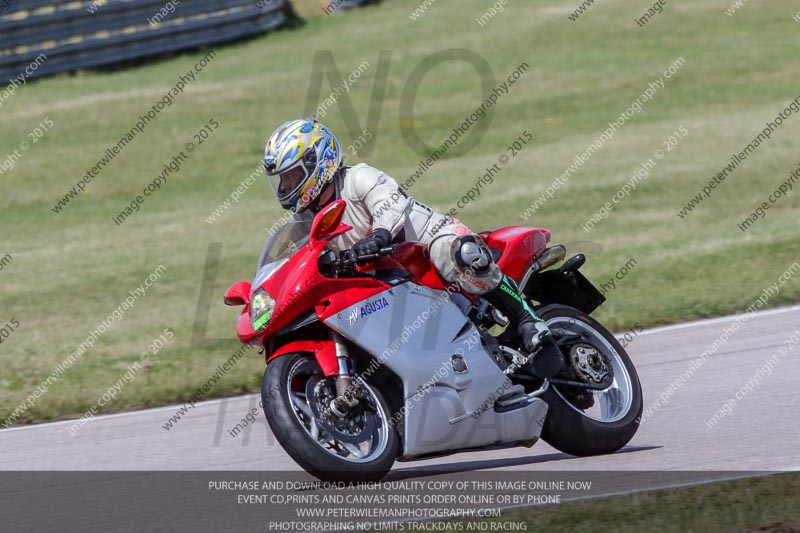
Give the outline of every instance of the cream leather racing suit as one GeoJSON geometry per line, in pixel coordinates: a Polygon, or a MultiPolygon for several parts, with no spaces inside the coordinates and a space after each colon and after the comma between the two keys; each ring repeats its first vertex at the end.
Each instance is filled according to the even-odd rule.
{"type": "Polygon", "coordinates": [[[458,284],[461,289],[473,294],[483,294],[497,287],[503,276],[480,239],[476,239],[490,259],[491,265],[478,274],[459,265],[455,255],[459,247],[459,237],[473,234],[471,230],[455,218],[435,212],[427,206],[407,196],[399,187],[395,180],[385,173],[364,163],[346,168],[335,179],[335,199],[344,199],[347,203],[342,222],[354,229],[338,237],[331,243],[333,248],[338,251],[352,248],[356,242],[368,236],[376,229],[382,228],[388,230],[396,242],[417,241],[428,245],[430,258],[439,275],[449,282],[458,284]]]}

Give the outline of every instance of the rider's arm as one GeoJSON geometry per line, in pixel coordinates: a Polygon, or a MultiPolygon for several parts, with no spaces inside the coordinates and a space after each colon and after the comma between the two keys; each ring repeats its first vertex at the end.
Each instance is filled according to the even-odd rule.
{"type": "Polygon", "coordinates": [[[388,230],[394,238],[402,230],[405,220],[405,215],[408,199],[398,186],[395,180],[383,172],[365,165],[358,171],[356,189],[372,216],[372,231],[382,228],[388,230]]]}

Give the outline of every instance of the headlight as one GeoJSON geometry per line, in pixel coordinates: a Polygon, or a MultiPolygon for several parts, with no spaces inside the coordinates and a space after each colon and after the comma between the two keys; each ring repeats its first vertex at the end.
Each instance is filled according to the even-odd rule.
{"type": "Polygon", "coordinates": [[[254,331],[258,332],[266,327],[271,317],[274,307],[275,302],[264,289],[259,289],[254,295],[251,302],[251,321],[254,331]]]}

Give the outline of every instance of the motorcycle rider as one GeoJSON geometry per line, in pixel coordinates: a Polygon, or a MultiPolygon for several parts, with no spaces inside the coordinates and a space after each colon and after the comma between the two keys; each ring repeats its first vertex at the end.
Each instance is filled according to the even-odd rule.
{"type": "Polygon", "coordinates": [[[389,175],[364,163],[350,167],[343,164],[343,151],[337,139],[329,129],[313,119],[300,119],[286,122],[276,129],[266,144],[264,162],[269,183],[281,206],[295,213],[316,212],[331,202],[340,199],[347,201],[342,221],[354,228],[330,242],[335,251],[350,249],[358,256],[373,254],[392,243],[415,241],[427,244],[430,258],[438,274],[448,282],[456,284],[462,291],[485,298],[514,322],[527,353],[537,352],[537,369],[541,364],[549,378],[561,368],[563,358],[544,321],[537,316],[521,295],[515,281],[502,273],[482,239],[457,219],[438,213],[407,195],[389,175]]]}

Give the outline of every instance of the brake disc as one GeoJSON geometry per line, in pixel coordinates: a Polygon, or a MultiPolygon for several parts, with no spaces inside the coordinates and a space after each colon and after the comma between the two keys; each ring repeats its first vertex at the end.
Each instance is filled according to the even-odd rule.
{"type": "Polygon", "coordinates": [[[306,382],[306,394],[309,406],[317,422],[336,440],[353,444],[358,444],[369,440],[375,432],[377,427],[373,416],[369,416],[363,409],[361,403],[344,417],[340,417],[334,414],[327,405],[334,397],[323,393],[321,389],[326,386],[325,380],[312,378],[306,382]]]}
{"type": "Polygon", "coordinates": [[[606,387],[610,386],[614,378],[613,368],[608,358],[593,346],[587,343],[577,343],[570,348],[569,357],[570,366],[577,376],[583,381],[587,383],[600,385],[606,387]]]}

